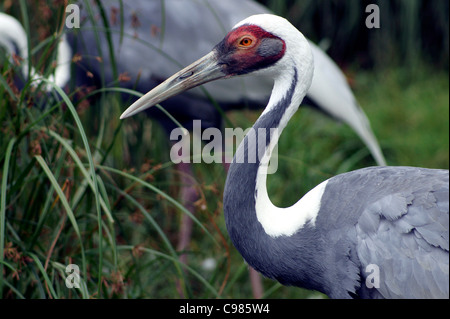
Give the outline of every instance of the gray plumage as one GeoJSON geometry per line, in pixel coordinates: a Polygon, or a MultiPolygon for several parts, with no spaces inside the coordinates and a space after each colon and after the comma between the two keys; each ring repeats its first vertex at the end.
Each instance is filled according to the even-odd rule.
{"type": "MultiPolygon", "coordinates": [[[[267,235],[256,218],[254,193],[259,162],[247,163],[235,158],[228,175],[224,193],[224,209],[227,228],[233,243],[250,265],[268,277],[277,280],[286,285],[293,285],[318,290],[333,298],[449,298],[449,171],[410,167],[370,167],[338,175],[329,179],[321,201],[321,206],[314,226],[308,224],[290,237],[283,236],[275,238],[267,235]],[[379,288],[367,288],[366,277],[371,274],[368,265],[376,265],[379,269],[379,288]]],[[[287,102],[280,102],[280,107],[258,120],[253,127],[257,135],[259,127],[275,127],[287,102]]],[[[240,156],[253,153],[245,138],[236,154],[240,156]]]]}
{"type": "Polygon", "coordinates": [[[357,272],[348,274],[355,285],[355,290],[361,297],[404,298],[449,298],[449,267],[448,263],[449,239],[449,171],[407,167],[364,168],[363,169],[336,176],[329,181],[322,202],[323,209],[319,212],[316,227],[322,228],[335,243],[348,242],[337,249],[331,249],[336,256],[342,256],[342,249],[353,250],[359,262],[353,268],[350,264],[355,262],[350,259],[332,264],[342,268],[340,272],[344,273],[347,268],[357,272]],[[370,272],[366,271],[366,267],[372,264],[378,265],[380,272],[380,289],[368,289],[365,284],[365,279],[370,272]]]}

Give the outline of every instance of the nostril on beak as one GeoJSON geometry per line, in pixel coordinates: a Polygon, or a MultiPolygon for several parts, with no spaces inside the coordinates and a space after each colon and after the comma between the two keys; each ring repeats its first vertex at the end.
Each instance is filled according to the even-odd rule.
{"type": "Polygon", "coordinates": [[[179,80],[183,80],[187,78],[192,76],[194,73],[193,71],[190,71],[186,73],[179,77],[179,80]]]}

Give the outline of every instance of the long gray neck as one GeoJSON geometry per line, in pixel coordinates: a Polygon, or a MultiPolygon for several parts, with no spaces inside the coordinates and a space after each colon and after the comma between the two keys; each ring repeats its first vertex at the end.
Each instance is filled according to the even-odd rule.
{"type": "MultiPolygon", "coordinates": [[[[261,160],[266,151],[270,152],[269,147],[273,146],[272,139],[278,141],[278,135],[282,132],[274,133],[270,129],[284,127],[289,119],[298,107],[299,101],[294,97],[298,82],[298,73],[295,67],[293,73],[289,80],[289,85],[284,85],[284,92],[281,96],[270,108],[266,110],[256,122],[253,127],[252,133],[247,134],[237,150],[229,169],[224,192],[224,210],[226,225],[231,239],[236,247],[248,262],[252,264],[250,260],[255,253],[255,246],[264,245],[264,238],[268,236],[258,221],[255,208],[256,201],[255,196],[258,171],[261,165],[261,160]],[[265,133],[265,143],[253,143],[263,139],[265,133]],[[253,156],[256,152],[257,156],[253,156]]],[[[275,86],[275,90],[280,88],[275,86]]]]}

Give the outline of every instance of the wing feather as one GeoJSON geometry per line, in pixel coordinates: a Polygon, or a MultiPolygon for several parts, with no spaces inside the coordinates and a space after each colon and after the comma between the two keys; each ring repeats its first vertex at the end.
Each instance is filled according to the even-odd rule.
{"type": "Polygon", "coordinates": [[[391,187],[399,191],[386,193],[367,205],[363,210],[356,225],[358,241],[357,250],[362,265],[375,264],[380,267],[380,287],[378,291],[384,298],[449,298],[449,274],[448,267],[449,259],[448,255],[449,245],[448,171],[416,169],[412,169],[399,173],[394,170],[390,170],[390,174],[399,174],[399,177],[391,176],[384,181],[383,187],[389,189],[391,185],[404,181],[402,187],[391,187]]]}

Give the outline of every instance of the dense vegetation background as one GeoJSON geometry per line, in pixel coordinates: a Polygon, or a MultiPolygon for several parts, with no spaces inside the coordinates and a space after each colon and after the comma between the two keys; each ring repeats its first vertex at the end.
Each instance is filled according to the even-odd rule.
{"type": "MultiPolygon", "coordinates": [[[[75,88],[66,92],[53,88],[58,99],[44,99],[43,87],[35,89],[28,82],[21,91],[14,84],[14,76],[20,73],[19,60],[13,61],[0,49],[0,295],[4,298],[178,298],[182,295],[194,298],[247,298],[251,296],[247,267],[228,239],[222,216],[222,194],[226,173],[220,164],[195,164],[195,182],[201,195],[196,207],[194,231],[187,268],[179,263],[176,243],[181,216],[188,213],[179,201],[180,178],[169,158],[169,148],[165,134],[157,123],[139,116],[123,124],[118,116],[127,107],[114,90],[90,92],[99,97],[94,104],[74,99],[75,88]],[[80,266],[82,289],[67,289],[65,266],[72,263],[80,266]],[[211,260],[216,267],[204,267],[211,260]]],[[[445,0],[340,1],[336,0],[260,0],[276,13],[286,17],[334,58],[344,71],[358,100],[369,117],[389,164],[445,168],[449,167],[449,2],[445,0]],[[381,29],[366,29],[366,6],[373,2],[380,7],[381,29]]],[[[308,190],[326,178],[345,171],[375,164],[363,144],[350,129],[312,110],[306,108],[296,114],[283,134],[279,147],[279,171],[268,180],[270,197],[277,205],[290,205],[308,190]]],[[[45,74],[51,73],[55,42],[61,30],[65,0],[2,0],[0,10],[16,17],[25,26],[31,45],[29,62],[45,74]]],[[[282,286],[265,278],[265,298],[300,298],[321,296],[317,293],[282,286]]],[[[234,126],[251,127],[260,112],[244,110],[226,114],[234,126]]]]}

